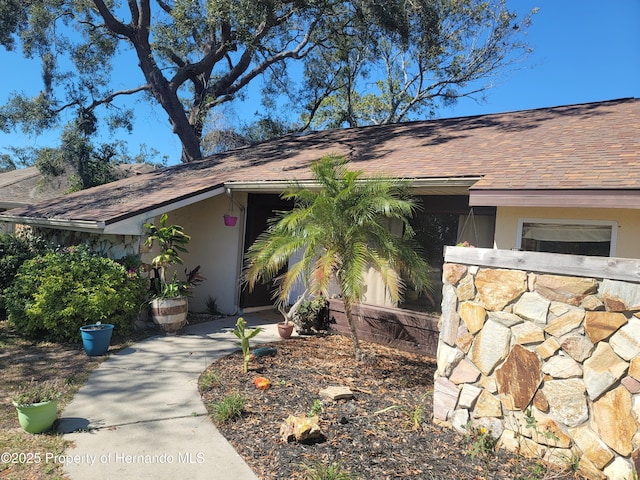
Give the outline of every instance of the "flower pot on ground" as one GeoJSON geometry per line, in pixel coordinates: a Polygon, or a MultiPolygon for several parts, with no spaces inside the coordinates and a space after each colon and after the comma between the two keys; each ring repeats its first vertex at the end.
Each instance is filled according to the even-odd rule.
{"type": "Polygon", "coordinates": [[[151,302],[152,316],[155,323],[165,332],[171,334],[176,333],[182,329],[186,324],[187,320],[188,306],[187,298],[182,295],[177,297],[161,298],[154,298],[151,302]]]}
{"type": "Polygon", "coordinates": [[[291,337],[295,325],[293,320],[301,306],[305,301],[308,292],[305,291],[288,310],[285,305],[281,302],[276,303],[278,309],[283,317],[283,322],[277,323],[278,332],[281,338],[286,339],[291,337]]]}
{"type": "Polygon", "coordinates": [[[97,321],[95,324],[87,325],[80,327],[83,345],[85,351],[88,356],[100,356],[106,354],[110,345],[112,334],[114,328],[114,324],[103,324],[97,321]]]}
{"type": "Polygon", "coordinates": [[[51,429],[56,419],[57,411],[57,402],[61,393],[54,382],[42,382],[30,386],[13,397],[13,404],[17,410],[19,423],[23,430],[29,433],[41,433],[51,429]]]}
{"type": "Polygon", "coordinates": [[[294,324],[289,322],[280,322],[277,324],[278,330],[278,332],[281,338],[285,339],[289,339],[291,336],[293,332],[294,324]]]}
{"type": "Polygon", "coordinates": [[[160,227],[150,223],[145,224],[148,234],[145,244],[152,248],[156,242],[161,252],[152,261],[155,276],[152,285],[154,296],[151,301],[152,317],[155,323],[167,333],[174,334],[183,328],[186,323],[188,309],[187,296],[191,293],[191,289],[206,279],[199,273],[200,265],[189,271],[185,269],[186,281],[179,280],[175,271],[170,281],[166,279],[167,267],[184,264],[180,253],[187,253],[186,246],[192,238],[184,232],[182,227],[178,225],[167,225],[167,213],[160,216],[160,227]]]}

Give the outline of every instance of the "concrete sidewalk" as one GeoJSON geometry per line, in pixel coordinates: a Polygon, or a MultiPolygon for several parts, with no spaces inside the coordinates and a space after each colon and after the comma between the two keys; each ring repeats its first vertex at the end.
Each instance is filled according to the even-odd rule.
{"type": "MultiPolygon", "coordinates": [[[[244,461],[218,431],[208,417],[198,391],[197,382],[199,376],[214,360],[240,348],[233,331],[237,316],[187,327],[182,335],[152,337],[112,355],[97,368],[62,413],[58,428],[72,444],[63,457],[49,460],[65,462],[65,471],[72,480],[188,479],[253,480],[257,478],[244,461]]],[[[276,325],[272,315],[255,315],[243,315],[250,329],[261,325],[266,330],[252,340],[252,344],[279,340],[276,325]]]]}

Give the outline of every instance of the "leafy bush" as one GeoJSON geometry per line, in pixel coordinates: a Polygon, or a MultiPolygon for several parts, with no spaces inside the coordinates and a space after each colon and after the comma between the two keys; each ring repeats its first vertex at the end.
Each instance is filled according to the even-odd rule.
{"type": "Polygon", "coordinates": [[[293,320],[299,334],[310,335],[314,333],[328,329],[328,302],[323,296],[319,296],[312,300],[304,300],[300,305],[294,315],[293,320]]]}
{"type": "Polygon", "coordinates": [[[80,341],[79,327],[98,321],[114,324],[119,333],[131,332],[134,316],[145,302],[148,283],[137,274],[112,260],[95,255],[86,247],[69,247],[64,249],[25,261],[20,268],[11,287],[7,289],[5,295],[10,322],[25,336],[56,341],[80,341]]]}
{"type": "Polygon", "coordinates": [[[20,236],[13,234],[0,234],[0,312],[4,312],[5,306],[3,291],[11,285],[16,274],[20,266],[27,260],[35,257],[44,253],[46,249],[45,241],[37,237],[20,236]]]}

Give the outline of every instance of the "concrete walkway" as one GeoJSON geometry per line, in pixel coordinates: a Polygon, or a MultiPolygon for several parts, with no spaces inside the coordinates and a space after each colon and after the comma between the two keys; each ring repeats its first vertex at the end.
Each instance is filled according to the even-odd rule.
{"type": "MultiPolygon", "coordinates": [[[[244,461],[218,431],[208,417],[198,391],[197,382],[199,376],[214,360],[240,348],[233,331],[237,316],[187,327],[182,335],[152,337],[113,354],[98,367],[62,413],[58,428],[73,445],[62,457],[48,459],[65,463],[65,471],[72,480],[207,479],[253,480],[257,478],[244,461]]],[[[252,340],[252,344],[279,340],[274,318],[271,314],[261,317],[257,315],[244,315],[249,328],[263,326],[266,330],[252,340]]]]}

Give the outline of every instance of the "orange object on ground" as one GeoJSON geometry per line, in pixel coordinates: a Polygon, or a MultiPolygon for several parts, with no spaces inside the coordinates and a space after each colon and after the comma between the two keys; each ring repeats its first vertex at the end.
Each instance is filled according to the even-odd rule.
{"type": "Polygon", "coordinates": [[[264,377],[257,377],[254,379],[254,383],[257,388],[261,390],[265,390],[269,388],[271,384],[269,379],[268,379],[264,377]]]}

